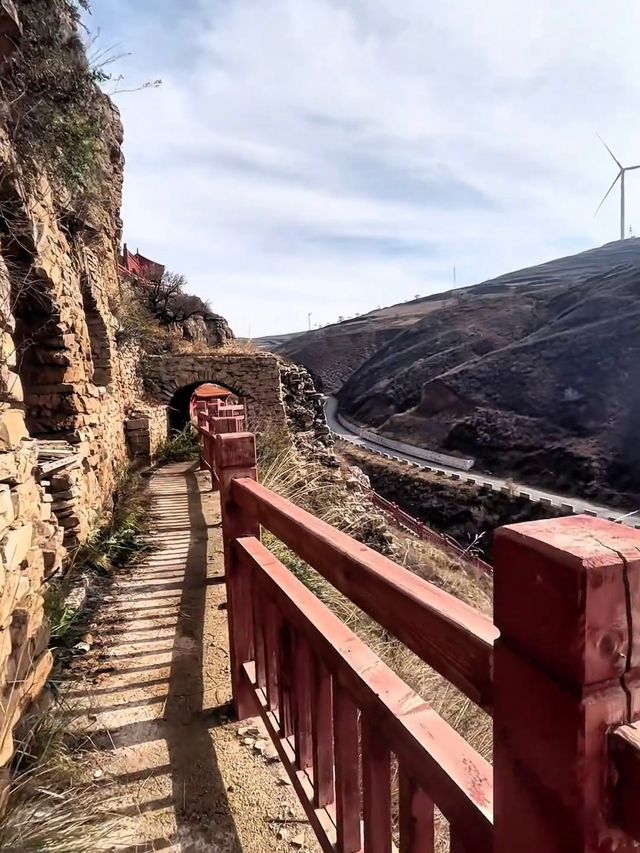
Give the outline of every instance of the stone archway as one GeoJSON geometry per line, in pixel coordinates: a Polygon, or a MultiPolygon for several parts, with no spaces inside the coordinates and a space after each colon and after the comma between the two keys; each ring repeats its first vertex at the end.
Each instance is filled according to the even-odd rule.
{"type": "Polygon", "coordinates": [[[264,428],[267,423],[281,428],[287,425],[281,377],[281,363],[274,355],[266,353],[258,353],[249,355],[234,355],[214,354],[208,355],[170,354],[145,357],[142,365],[145,389],[157,399],[170,406],[181,407],[199,385],[207,383],[218,384],[228,389],[246,404],[249,429],[264,428]]]}
{"type": "MultiPolygon", "coordinates": [[[[191,414],[190,407],[192,396],[198,389],[211,384],[198,382],[194,384],[183,386],[174,393],[169,403],[168,412],[169,431],[179,431],[185,428],[190,420],[191,414]]],[[[236,400],[241,399],[230,387],[228,390],[232,395],[231,399],[236,400]]]]}

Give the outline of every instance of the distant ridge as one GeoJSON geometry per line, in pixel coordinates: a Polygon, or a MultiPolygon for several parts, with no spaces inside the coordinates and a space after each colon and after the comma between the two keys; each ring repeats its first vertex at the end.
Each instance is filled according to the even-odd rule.
{"type": "Polygon", "coordinates": [[[534,483],[610,503],[628,496],[640,506],[640,444],[636,438],[640,415],[640,238],[631,238],[513,272],[470,286],[383,308],[351,320],[291,338],[279,348],[283,354],[306,365],[326,390],[338,393],[341,408],[349,417],[386,435],[427,447],[472,455],[493,472],[522,477],[534,483]]]}

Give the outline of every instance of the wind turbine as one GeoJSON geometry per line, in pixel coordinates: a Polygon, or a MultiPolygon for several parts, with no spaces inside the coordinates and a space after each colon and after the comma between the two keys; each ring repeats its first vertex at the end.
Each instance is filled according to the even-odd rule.
{"type": "Polygon", "coordinates": [[[623,167],[619,160],[615,156],[609,147],[599,134],[596,134],[618,167],[619,171],[610,187],[596,210],[596,215],[606,199],[613,189],[618,180],[620,179],[621,197],[620,226],[620,239],[625,240],[625,172],[640,169],[640,164],[628,167],[623,167]]]}

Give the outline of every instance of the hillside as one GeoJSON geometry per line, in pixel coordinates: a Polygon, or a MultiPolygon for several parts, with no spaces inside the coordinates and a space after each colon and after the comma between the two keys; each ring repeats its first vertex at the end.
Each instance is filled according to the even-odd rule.
{"type": "Polygon", "coordinates": [[[453,293],[445,293],[372,311],[366,314],[312,331],[283,336],[285,342],[279,342],[274,338],[259,339],[265,348],[270,348],[295,362],[303,363],[314,377],[318,386],[327,393],[335,393],[367,359],[428,313],[454,302],[453,293]]]}
{"type": "Polygon", "coordinates": [[[637,332],[640,309],[640,240],[632,239],[493,279],[455,294],[441,294],[439,305],[408,328],[374,352],[350,377],[339,392],[340,408],[357,421],[371,425],[384,434],[420,445],[476,456],[479,467],[609,502],[640,494],[640,454],[633,436],[640,412],[640,343],[637,332]]]}
{"type": "Polygon", "coordinates": [[[615,242],[584,252],[506,274],[479,284],[447,291],[378,309],[354,318],[313,331],[257,339],[259,345],[305,365],[326,393],[336,393],[368,358],[376,354],[401,333],[410,331],[414,324],[431,314],[450,307],[456,308],[467,299],[475,301],[480,296],[502,299],[511,295],[515,289],[547,287],[554,284],[565,286],[580,283],[623,264],[640,266],[640,238],[615,242]]]}

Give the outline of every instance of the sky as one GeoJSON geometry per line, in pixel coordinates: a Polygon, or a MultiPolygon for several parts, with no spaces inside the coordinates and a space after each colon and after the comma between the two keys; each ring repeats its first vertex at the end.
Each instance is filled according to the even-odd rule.
{"type": "MultiPolygon", "coordinates": [[[[159,88],[115,93],[125,126],[124,238],[131,248],[187,276],[191,289],[227,318],[237,335],[251,337],[295,331],[318,325],[453,286],[472,284],[512,270],[609,242],[619,236],[619,189],[615,188],[595,218],[594,211],[618,170],[596,135],[601,134],[625,166],[640,163],[640,6],[635,0],[587,0],[382,0],[94,0],[88,25],[97,37],[91,49],[124,55],[107,69],[125,78],[105,88],[134,89],[147,81],[162,79],[159,88]]],[[[640,236],[640,170],[627,176],[627,224],[640,236]]]]}

